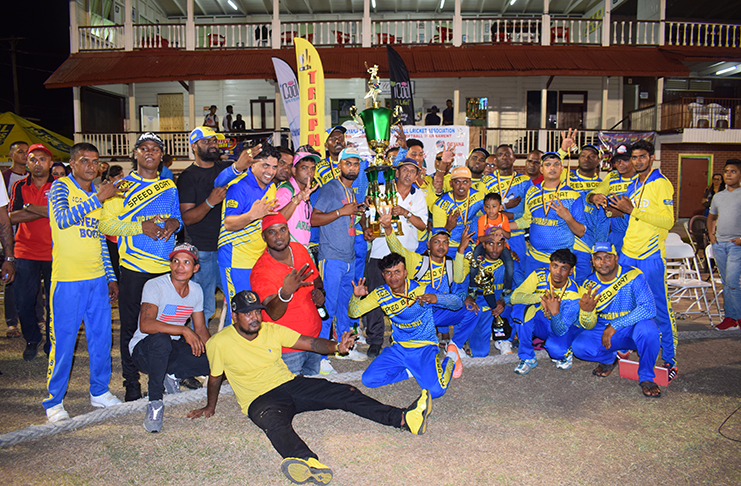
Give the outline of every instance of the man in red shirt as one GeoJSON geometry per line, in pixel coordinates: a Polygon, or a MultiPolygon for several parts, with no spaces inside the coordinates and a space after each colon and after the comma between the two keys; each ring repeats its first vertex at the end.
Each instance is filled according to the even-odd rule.
{"type": "MultiPolygon", "coordinates": [[[[316,307],[324,305],[324,289],[318,270],[308,252],[302,244],[290,241],[290,232],[285,217],[279,213],[262,218],[262,236],[268,247],[254,265],[250,278],[252,288],[261,298],[266,308],[263,312],[263,318],[289,328],[307,336],[318,337],[322,327],[322,322],[316,307]]],[[[307,376],[319,374],[321,355],[310,351],[303,351],[283,347],[282,358],[289,370],[293,373],[307,376]]]]}
{"type": "Polygon", "coordinates": [[[48,215],[48,194],[54,179],[51,174],[52,152],[42,144],[35,144],[28,147],[27,166],[30,173],[29,177],[15,182],[11,191],[9,208],[11,224],[18,225],[15,240],[15,263],[16,269],[15,290],[16,304],[23,335],[27,344],[23,354],[24,360],[31,361],[36,357],[42,338],[38,325],[35,309],[36,296],[42,279],[46,298],[46,341],[44,351],[49,354],[49,299],[52,264],[52,247],[51,230],[48,215]]]}

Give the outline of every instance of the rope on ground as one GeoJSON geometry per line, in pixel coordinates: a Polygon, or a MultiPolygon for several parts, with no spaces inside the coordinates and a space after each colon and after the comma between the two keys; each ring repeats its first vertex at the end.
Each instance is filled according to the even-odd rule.
{"type": "MultiPolygon", "coordinates": [[[[107,419],[145,411],[148,402],[146,398],[103,409],[99,409],[56,424],[35,425],[27,428],[0,435],[0,449],[23,442],[53,435],[101,422],[107,419]]],[[[465,368],[490,366],[517,362],[519,359],[516,353],[506,355],[496,355],[483,358],[463,358],[462,362],[465,368]]],[[[166,406],[173,406],[206,399],[206,387],[200,389],[165,395],[163,401],[166,406]]],[[[720,332],[716,330],[684,331],[678,333],[678,340],[704,339],[734,337],[741,336],[741,331],[737,330],[720,332]]],[[[345,383],[361,381],[363,370],[322,376],[321,377],[333,382],[345,383]]],[[[233,391],[228,383],[224,383],[220,392],[220,396],[233,395],[233,391]]],[[[541,359],[547,359],[549,354],[544,350],[536,351],[536,358],[541,359]]]]}

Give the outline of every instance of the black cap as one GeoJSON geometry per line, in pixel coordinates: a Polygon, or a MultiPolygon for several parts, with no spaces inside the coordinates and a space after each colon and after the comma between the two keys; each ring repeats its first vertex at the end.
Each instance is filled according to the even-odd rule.
{"type": "Polygon", "coordinates": [[[267,309],[262,304],[258,295],[255,291],[243,290],[238,293],[232,298],[231,307],[232,312],[239,313],[248,313],[254,310],[263,309],[267,309]]]}
{"type": "Polygon", "coordinates": [[[338,125],[336,126],[335,126],[328,132],[330,136],[334,131],[339,131],[344,134],[348,131],[347,130],[343,125],[338,125]]]}

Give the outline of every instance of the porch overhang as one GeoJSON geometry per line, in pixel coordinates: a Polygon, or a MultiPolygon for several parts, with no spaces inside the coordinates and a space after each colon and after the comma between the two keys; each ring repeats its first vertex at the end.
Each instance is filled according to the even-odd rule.
{"type": "MultiPolygon", "coordinates": [[[[542,46],[467,45],[462,47],[434,46],[393,46],[404,60],[412,78],[518,76],[687,76],[690,72],[682,63],[682,55],[654,47],[542,46]]],[[[236,79],[275,79],[271,57],[280,57],[296,69],[294,49],[207,50],[187,51],[171,49],[142,49],[142,50],[72,54],[52,75],[45,83],[47,88],[60,88],[80,86],[168,81],[236,79]]],[[[385,47],[364,48],[333,47],[318,49],[327,78],[363,78],[367,76],[365,62],[369,65],[378,64],[380,75],[388,77],[387,53],[385,47]]]]}

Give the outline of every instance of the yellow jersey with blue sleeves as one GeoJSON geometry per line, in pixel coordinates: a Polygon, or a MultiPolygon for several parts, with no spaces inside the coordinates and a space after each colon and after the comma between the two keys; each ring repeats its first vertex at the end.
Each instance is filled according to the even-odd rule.
{"type": "Polygon", "coordinates": [[[444,227],[447,222],[448,215],[458,210],[459,214],[456,222],[456,226],[450,231],[450,248],[448,255],[452,257],[452,253],[456,252],[460,242],[465,226],[470,225],[469,231],[474,231],[472,245],[474,245],[476,240],[475,227],[477,217],[483,214],[483,200],[485,193],[476,190],[471,187],[468,197],[462,201],[456,201],[452,192],[446,192],[438,199],[432,209],[433,227],[444,227]]]}
{"type": "Polygon", "coordinates": [[[637,268],[618,265],[618,273],[613,281],[603,282],[595,272],[588,277],[583,286],[586,290],[591,291],[596,288],[598,292],[598,300],[595,310],[591,313],[581,313],[582,325],[596,324],[596,329],[604,329],[608,324],[617,330],[634,325],[642,320],[653,319],[656,315],[656,308],[654,296],[643,273],[637,268]]]}
{"type": "Polygon", "coordinates": [[[626,191],[626,196],[630,198],[634,208],[630,216],[623,244],[622,252],[630,258],[643,259],[659,255],[665,258],[665,241],[668,233],[674,223],[674,212],[673,203],[674,189],[671,183],[658,169],[653,169],[642,184],[637,178],[630,183],[626,191]]]}
{"type": "Polygon", "coordinates": [[[550,289],[561,299],[559,313],[551,318],[551,325],[555,333],[560,336],[564,334],[568,328],[574,325],[580,325],[579,320],[580,312],[579,301],[584,290],[570,277],[565,285],[560,288],[556,288],[552,285],[550,271],[546,269],[540,268],[532,272],[518,288],[514,290],[510,297],[510,303],[514,305],[520,304],[529,306],[525,312],[525,319],[531,319],[539,311],[544,311],[541,301],[542,296],[550,289]]]}
{"type": "Polygon", "coordinates": [[[425,286],[407,278],[406,284],[407,292],[403,295],[394,294],[387,284],[377,288],[361,299],[353,295],[349,305],[348,316],[354,320],[379,306],[389,318],[392,325],[392,337],[395,342],[406,348],[415,348],[430,345],[437,345],[438,343],[433,317],[433,307],[447,308],[453,310],[461,309],[462,303],[460,298],[451,294],[441,294],[430,286],[425,286]],[[422,305],[415,299],[426,293],[438,295],[438,303],[422,305]]]}
{"type": "Polygon", "coordinates": [[[51,227],[52,243],[52,280],[56,282],[69,282],[95,279],[105,275],[107,282],[115,282],[116,278],[112,267],[104,234],[99,231],[99,221],[102,211],[102,205],[97,197],[95,188],[92,184],[90,193],[80,187],[73,175],[55,180],[50,189],[48,210],[51,227]]]}
{"type": "Polygon", "coordinates": [[[542,262],[548,262],[552,253],[560,248],[569,248],[575,251],[590,252],[589,246],[573,233],[566,222],[556,212],[552,207],[546,211],[543,205],[555,200],[560,200],[561,204],[567,208],[576,221],[586,226],[584,212],[584,200],[580,194],[566,185],[561,186],[557,189],[543,188],[543,182],[529,188],[525,201],[525,210],[522,217],[516,221],[518,229],[530,228],[531,256],[542,262]]]}
{"type": "MultiPolygon", "coordinates": [[[[119,236],[119,253],[121,266],[129,270],[146,273],[165,273],[169,271],[169,255],[175,243],[175,235],[183,225],[179,207],[179,199],[177,189],[173,181],[166,178],[144,179],[136,172],[132,172],[118,185],[124,196],[114,196],[104,202],[100,222],[100,230],[106,235],[119,236]],[[172,217],[179,222],[180,226],[167,240],[154,240],[142,232],[142,222],[159,216],[163,221],[172,217]]],[[[164,228],[164,223],[157,223],[164,228]]]]}
{"type": "MultiPolygon", "coordinates": [[[[500,174],[499,171],[495,171],[492,176],[488,176],[485,193],[489,193],[494,192],[500,194],[503,202],[512,198],[520,197],[520,202],[513,208],[503,210],[513,213],[512,221],[519,219],[523,216],[525,208],[525,201],[528,190],[533,186],[531,179],[527,176],[514,173],[508,176],[500,174]]],[[[511,231],[512,236],[524,235],[525,231],[521,229],[511,231]]]]}
{"type": "Polygon", "coordinates": [[[224,222],[225,216],[246,214],[257,200],[268,201],[275,199],[276,195],[276,187],[272,182],[264,188],[260,187],[251,169],[249,169],[229,185],[225,199],[222,205],[222,213],[220,230],[218,242],[218,263],[220,267],[243,269],[251,269],[265,250],[266,244],[262,237],[262,219],[255,220],[243,228],[233,231],[227,231],[224,222]]]}

